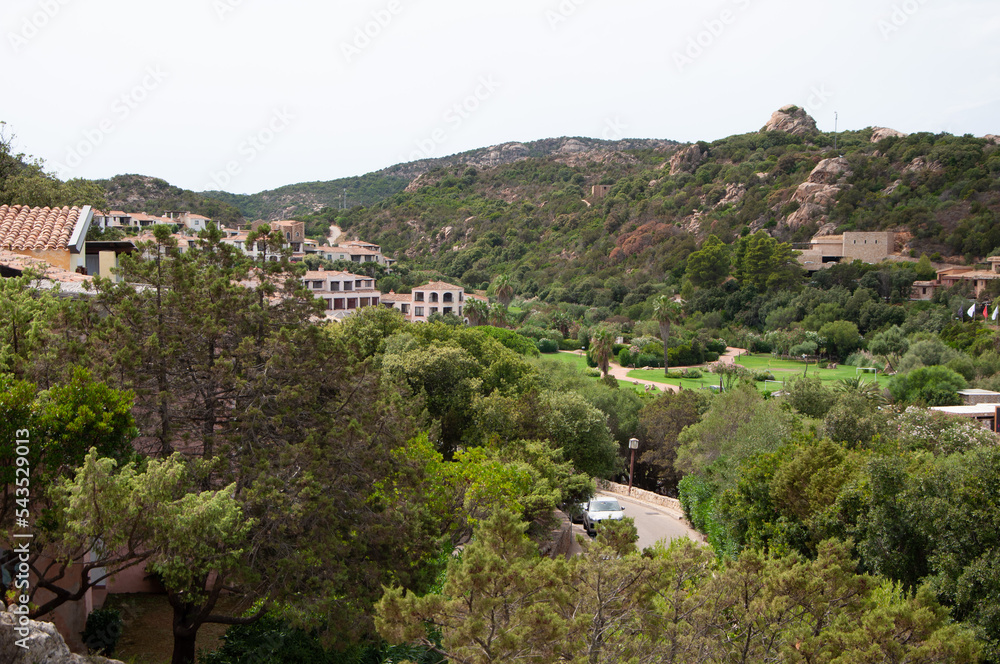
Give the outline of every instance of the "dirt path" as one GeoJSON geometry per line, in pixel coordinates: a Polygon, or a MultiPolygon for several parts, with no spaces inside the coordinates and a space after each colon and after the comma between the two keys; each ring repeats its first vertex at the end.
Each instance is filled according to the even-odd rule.
{"type": "MultiPolygon", "coordinates": [[[[631,383],[638,386],[644,386],[648,392],[655,390],[664,392],[669,391],[677,392],[681,389],[677,386],[652,381],[633,378],[628,376],[629,372],[633,369],[622,367],[613,361],[609,365],[609,373],[617,379],[631,383]]],[[[747,353],[746,349],[732,348],[727,348],[726,352],[720,356],[720,362],[731,364],[735,363],[735,359],[740,356],[747,353]]],[[[576,351],[559,351],[582,356],[585,354],[581,349],[576,351]]],[[[671,367],[671,369],[682,369],[690,367],[671,367]]],[[[657,371],[657,368],[650,371],[657,371]]]]}

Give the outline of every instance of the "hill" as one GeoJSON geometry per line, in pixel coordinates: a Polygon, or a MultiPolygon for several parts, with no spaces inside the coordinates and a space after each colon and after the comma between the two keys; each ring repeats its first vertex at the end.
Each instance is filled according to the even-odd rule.
{"type": "Polygon", "coordinates": [[[527,159],[542,158],[557,154],[569,154],[599,150],[612,151],[677,145],[673,142],[653,140],[609,141],[586,138],[561,138],[540,140],[527,143],[509,143],[470,151],[442,158],[426,159],[400,164],[366,175],[329,181],[294,184],[250,195],[233,194],[217,191],[204,192],[204,196],[224,202],[238,208],[246,219],[262,219],[277,220],[318,212],[325,208],[341,208],[345,197],[347,206],[371,206],[404,190],[426,173],[437,169],[462,166],[472,166],[479,169],[489,169],[527,159]]]}
{"type": "Polygon", "coordinates": [[[243,216],[239,209],[225,202],[174,186],[161,179],[143,175],[129,174],[116,176],[110,179],[96,181],[104,190],[108,208],[135,212],[147,212],[151,214],[161,214],[166,211],[189,211],[209,217],[225,225],[235,225],[243,223],[243,216]]]}
{"type": "Polygon", "coordinates": [[[1000,157],[995,138],[922,133],[907,136],[881,127],[834,134],[819,132],[801,109],[785,107],[761,131],[682,146],[667,142],[578,148],[573,139],[557,139],[563,147],[495,166],[475,167],[457,160],[422,173],[404,190],[376,205],[344,211],[329,210],[307,217],[317,231],[335,221],[350,235],[378,242],[389,254],[471,288],[480,288],[498,273],[510,273],[520,294],[549,301],[613,307],[655,284],[681,277],[687,256],[708,235],[715,234],[728,244],[759,229],[787,242],[804,242],[817,233],[831,234],[848,230],[893,230],[902,233],[902,250],[906,255],[935,254],[971,262],[1000,247],[1000,157]],[[594,195],[593,185],[611,185],[605,195],[594,195]]]}

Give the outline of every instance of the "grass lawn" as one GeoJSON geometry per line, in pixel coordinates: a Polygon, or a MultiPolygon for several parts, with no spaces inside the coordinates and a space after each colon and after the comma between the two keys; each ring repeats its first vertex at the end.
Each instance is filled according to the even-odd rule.
{"type": "MultiPolygon", "coordinates": [[[[810,376],[819,378],[826,383],[861,376],[866,380],[874,380],[873,373],[859,372],[855,367],[839,365],[836,369],[819,369],[815,363],[810,363],[807,368],[805,363],[801,361],[774,359],[769,353],[737,357],[736,363],[749,369],[770,371],[777,382],[756,383],[761,391],[770,392],[782,389],[782,381],[803,376],[805,371],[810,376]]],[[[629,372],[627,377],[683,387],[685,389],[711,389],[710,386],[719,386],[719,377],[705,371],[703,377],[697,380],[664,378],[662,367],[657,369],[640,369],[629,372]]],[[[878,373],[877,380],[880,387],[887,387],[890,378],[878,373]]]]}
{"type": "MultiPolygon", "coordinates": [[[[585,356],[571,353],[561,352],[552,354],[542,354],[540,357],[544,360],[549,360],[573,366],[583,373],[587,372],[590,368],[587,364],[585,356]]],[[[642,386],[637,386],[628,381],[618,380],[619,386],[635,389],[637,392],[644,393],[646,389],[642,386]]],[[[591,378],[594,380],[599,380],[599,378],[591,378]]]]}
{"type": "Polygon", "coordinates": [[[719,382],[719,377],[704,370],[702,378],[698,379],[678,379],[665,377],[663,368],[652,368],[648,369],[641,369],[630,371],[627,375],[629,378],[682,387],[684,389],[712,389],[712,386],[718,386],[719,382]]]}

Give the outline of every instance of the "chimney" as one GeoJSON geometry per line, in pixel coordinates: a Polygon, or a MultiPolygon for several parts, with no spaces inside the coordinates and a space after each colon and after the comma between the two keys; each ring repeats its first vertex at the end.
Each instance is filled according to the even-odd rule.
{"type": "Polygon", "coordinates": [[[324,272],[325,270],[324,266],[321,264],[318,271],[320,272],[324,272]]]}

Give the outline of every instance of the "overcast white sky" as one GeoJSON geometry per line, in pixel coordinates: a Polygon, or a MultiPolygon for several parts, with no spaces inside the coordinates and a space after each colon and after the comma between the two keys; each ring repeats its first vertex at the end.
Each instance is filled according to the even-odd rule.
{"type": "Polygon", "coordinates": [[[102,178],[128,172],[155,175],[181,187],[250,193],[292,183],[358,175],[422,156],[441,156],[504,142],[566,136],[663,138],[682,141],[709,140],[759,129],[777,108],[791,102],[808,108],[823,130],[833,130],[836,111],[843,130],[885,125],[907,132],[1000,133],[1000,4],[995,0],[645,0],[365,0],[356,2],[291,0],[4,0],[0,15],[1,120],[17,135],[17,148],[45,160],[60,177],[102,178]]]}

